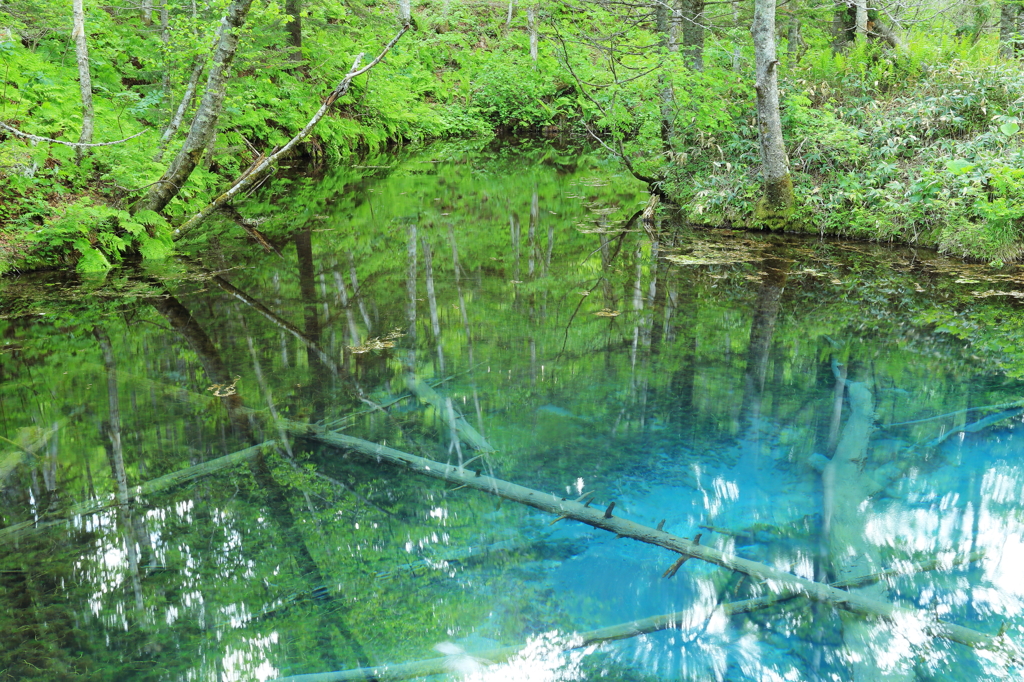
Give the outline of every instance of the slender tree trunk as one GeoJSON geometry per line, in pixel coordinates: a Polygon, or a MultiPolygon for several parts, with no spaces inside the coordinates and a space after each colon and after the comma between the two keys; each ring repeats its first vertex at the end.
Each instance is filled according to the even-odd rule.
{"type": "Polygon", "coordinates": [[[1019,58],[1024,50],[1024,8],[1018,4],[1015,22],[1015,28],[1013,34],[1013,55],[1019,58]]]}
{"type": "Polygon", "coordinates": [[[105,430],[111,443],[108,452],[112,473],[117,485],[116,498],[118,502],[117,514],[118,524],[125,546],[136,609],[140,616],[145,617],[145,612],[138,556],[138,539],[136,535],[136,526],[129,503],[130,499],[123,452],[117,370],[115,356],[109,337],[101,327],[95,327],[94,332],[103,354],[107,377],[109,420],[105,430]]]}
{"type": "Polygon", "coordinates": [[[399,0],[399,4],[398,15],[400,23],[405,25],[411,22],[411,0],[399,0]]]}
{"type": "Polygon", "coordinates": [[[188,109],[195,95],[199,80],[206,65],[206,59],[197,56],[184,93],[178,106],[162,135],[154,161],[161,162],[167,146],[179,128],[188,109]]]}
{"type": "Polygon", "coordinates": [[[867,39],[867,25],[868,21],[867,4],[866,0],[854,0],[856,12],[856,21],[855,25],[856,37],[859,41],[867,39]]]}
{"type": "MultiPolygon", "coordinates": [[[[302,0],[286,0],[285,9],[290,18],[286,25],[286,30],[289,36],[289,45],[292,49],[289,59],[295,61],[302,61],[302,26],[301,22],[302,0]]],[[[401,0],[406,3],[409,0],[401,0]]]]}
{"type": "Polygon", "coordinates": [[[682,44],[687,66],[696,71],[703,71],[703,51],[705,38],[704,23],[705,0],[681,0],[682,26],[682,44]]]}
{"type": "Polygon", "coordinates": [[[790,15],[788,32],[787,37],[787,50],[790,57],[794,62],[800,57],[800,48],[802,43],[801,32],[801,26],[797,11],[798,9],[797,0],[791,0],[789,9],[790,15]]]}
{"type": "MultiPolygon", "coordinates": [[[[732,57],[732,68],[734,72],[739,72],[741,68],[741,50],[738,42],[734,47],[732,57]]],[[[734,25],[739,28],[739,3],[737,0],[733,0],[732,5],[732,12],[734,25]]]]}
{"type": "Polygon", "coordinates": [[[154,184],[145,198],[134,206],[134,210],[147,209],[160,212],[175,197],[203,157],[203,153],[214,134],[225,95],[226,82],[239,40],[238,29],[243,25],[253,0],[233,0],[218,30],[217,46],[214,52],[204,94],[183,147],[161,179],[154,184]]]}
{"type": "Polygon", "coordinates": [[[162,91],[164,97],[168,97],[171,93],[170,78],[170,69],[168,63],[168,58],[170,47],[169,10],[167,4],[168,0],[159,0],[159,11],[161,30],[161,41],[163,48],[163,52],[162,59],[164,67],[164,72],[162,80],[162,91]]]}
{"type": "Polygon", "coordinates": [[[437,368],[437,376],[445,376],[445,365],[438,310],[433,274],[433,253],[427,238],[425,234],[421,239],[423,252],[425,273],[425,279],[431,326],[434,342],[436,346],[437,368]]]}
{"type": "Polygon", "coordinates": [[[529,30],[530,44],[530,55],[531,59],[535,64],[538,60],[538,47],[539,37],[536,19],[536,6],[530,5],[527,10],[527,17],[529,30]]]}
{"type": "MultiPolygon", "coordinates": [[[[93,105],[91,79],[87,41],[85,30],[85,20],[83,0],[73,0],[73,37],[75,42],[82,104],[82,127],[79,142],[88,144],[92,142],[94,123],[94,109],[93,105]]],[[[85,148],[79,147],[76,153],[76,162],[80,163],[83,157],[85,148]]]]}
{"type": "Polygon", "coordinates": [[[794,201],[792,181],[790,176],[788,156],[784,144],[780,115],[775,30],[776,0],[755,0],[754,19],[751,31],[755,48],[756,78],[755,84],[758,119],[758,132],[763,166],[764,196],[758,208],[758,218],[785,218],[792,208],[794,201]]]}
{"type": "Polygon", "coordinates": [[[1014,38],[1016,31],[1016,23],[1017,16],[1020,12],[1020,7],[1017,3],[1017,0],[1003,0],[1001,5],[999,42],[1000,46],[999,53],[1001,57],[1008,59],[1013,57],[1015,53],[1015,42],[1014,38]]]}
{"type": "MultiPolygon", "coordinates": [[[[668,153],[672,150],[671,141],[673,134],[674,112],[674,95],[671,83],[664,72],[659,75],[661,107],[661,134],[663,150],[668,153]]],[[[674,43],[672,36],[668,5],[664,2],[656,1],[654,5],[657,29],[662,47],[666,54],[673,49],[674,43]]]]}

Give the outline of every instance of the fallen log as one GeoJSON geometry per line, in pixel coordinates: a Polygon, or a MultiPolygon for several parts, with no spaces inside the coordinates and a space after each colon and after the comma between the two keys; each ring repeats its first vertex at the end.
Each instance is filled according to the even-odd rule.
{"type": "MultiPolygon", "coordinates": [[[[407,376],[407,387],[418,399],[431,405],[442,415],[447,415],[448,407],[443,398],[427,383],[410,372],[407,376]]],[[[454,427],[459,437],[475,450],[485,453],[492,453],[496,451],[478,430],[472,427],[460,413],[456,412],[454,416],[454,427]]]]}
{"type": "MultiPolygon", "coordinates": [[[[275,445],[277,441],[269,440],[263,443],[156,478],[138,485],[129,487],[127,501],[133,501],[145,496],[188,482],[237,465],[255,458],[262,448],[275,445]]],[[[42,530],[51,526],[70,522],[72,519],[97,513],[116,506],[120,503],[111,497],[72,505],[62,517],[27,521],[0,528],[0,542],[13,539],[42,530]]]]}
{"type": "MultiPolygon", "coordinates": [[[[462,657],[482,662],[496,663],[507,660],[524,649],[526,645],[521,645],[468,653],[463,656],[446,656],[399,664],[392,664],[338,671],[295,675],[279,678],[271,682],[346,682],[352,680],[401,680],[453,672],[462,657]]],[[[678,611],[673,613],[649,617],[568,636],[560,651],[567,651],[670,629],[682,629],[685,623],[693,620],[693,611],[678,611]]],[[[765,608],[799,596],[794,592],[784,593],[722,604],[718,609],[727,617],[765,608]]],[[[934,560],[910,567],[904,571],[890,571],[863,576],[832,586],[836,587],[871,584],[893,576],[938,569],[948,565],[934,560]]],[[[954,559],[948,566],[979,560],[984,554],[977,552],[967,557],[954,559]]]]}
{"type": "Polygon", "coordinates": [[[322,444],[361,454],[408,468],[419,474],[488,493],[625,537],[654,545],[731,570],[738,571],[766,584],[771,591],[785,590],[853,612],[906,626],[912,622],[928,635],[960,643],[969,647],[1003,652],[1012,660],[1023,658],[1016,645],[1002,634],[990,635],[959,625],[938,620],[934,615],[914,609],[902,607],[798,576],[791,573],[720,551],[710,546],[696,544],[690,540],[610,514],[611,505],[605,510],[589,507],[590,503],[571,500],[482,474],[481,470],[448,465],[344,434],[316,431],[305,425],[290,424],[286,427],[292,433],[322,444]]]}

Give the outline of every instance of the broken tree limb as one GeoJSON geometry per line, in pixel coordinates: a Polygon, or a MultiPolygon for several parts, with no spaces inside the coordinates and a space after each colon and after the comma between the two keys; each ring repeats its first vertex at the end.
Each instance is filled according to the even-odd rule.
{"type": "MultiPolygon", "coordinates": [[[[269,440],[260,444],[159,477],[135,486],[128,486],[125,502],[133,501],[146,496],[214,473],[232,467],[255,458],[263,448],[277,445],[277,440],[269,440]]],[[[11,525],[0,529],[0,541],[9,540],[39,531],[52,525],[66,523],[75,518],[97,513],[122,503],[116,496],[115,498],[86,502],[74,505],[60,518],[27,521],[11,525]]]]}
{"type": "Polygon", "coordinates": [[[358,55],[350,71],[324,101],[322,105],[305,126],[284,145],[255,163],[222,194],[175,230],[175,240],[182,238],[220,208],[261,181],[275,168],[277,163],[310,134],[313,129],[330,109],[337,99],[347,93],[353,79],[365,73],[378,64],[410,28],[410,24],[406,23],[393,39],[387,44],[373,61],[359,69],[363,54],[358,55]]]}
{"type": "Polygon", "coordinates": [[[150,131],[147,129],[126,138],[109,142],[95,143],[69,142],[46,137],[29,134],[15,128],[5,123],[0,122],[0,128],[20,138],[38,142],[47,142],[75,148],[90,148],[117,145],[135,138],[150,131]]]}
{"type": "Polygon", "coordinates": [[[915,609],[902,607],[844,590],[709,547],[696,544],[689,540],[619,517],[605,518],[604,512],[560,497],[496,478],[482,475],[404,452],[386,446],[343,434],[315,431],[306,426],[290,425],[289,430],[310,440],[408,468],[419,474],[475,489],[526,505],[554,515],[563,515],[591,526],[739,572],[766,583],[773,590],[787,589],[817,601],[828,603],[845,610],[903,625],[914,623],[929,635],[960,643],[972,648],[981,648],[1004,652],[1015,660],[1021,657],[1016,645],[1004,637],[997,637],[955,624],[936,620],[932,615],[915,609]]]}
{"type": "Polygon", "coordinates": [[[902,426],[918,424],[977,411],[988,410],[1004,410],[1008,408],[1024,407],[1024,400],[1019,400],[998,404],[966,408],[943,414],[913,420],[889,424],[879,427],[884,429],[888,429],[902,426]]]}
{"type": "MultiPolygon", "coordinates": [[[[410,371],[407,375],[407,389],[422,401],[427,403],[434,407],[440,415],[448,415],[448,406],[444,399],[426,382],[416,377],[410,371]]],[[[486,453],[492,453],[496,451],[483,436],[472,426],[465,419],[459,412],[454,411],[454,427],[459,437],[475,450],[486,453]]]]}
{"type": "MultiPolygon", "coordinates": [[[[453,657],[447,656],[400,664],[387,664],[376,667],[288,676],[271,682],[346,682],[350,680],[399,680],[453,672],[453,657]]],[[[571,635],[560,648],[561,652],[639,636],[669,629],[682,629],[687,622],[693,622],[694,613],[690,611],[680,611],[672,613],[645,618],[571,635]]],[[[796,597],[798,593],[790,592],[722,604],[719,610],[727,617],[763,609],[796,597]]],[[[524,649],[522,645],[468,653],[471,658],[493,662],[505,661],[524,649]]],[[[937,561],[931,561],[897,572],[901,575],[919,571],[928,571],[947,566],[937,561]]],[[[853,579],[858,585],[880,580],[890,572],[883,574],[874,574],[853,579]]],[[[976,553],[966,558],[955,560],[949,566],[981,559],[981,553],[976,553]]]]}
{"type": "Polygon", "coordinates": [[[308,337],[304,332],[294,325],[280,317],[258,300],[234,286],[218,275],[213,275],[210,280],[228,294],[251,307],[273,323],[291,334],[308,348],[313,351],[321,362],[336,376],[341,375],[341,370],[331,356],[327,353],[313,340],[308,337]]]}

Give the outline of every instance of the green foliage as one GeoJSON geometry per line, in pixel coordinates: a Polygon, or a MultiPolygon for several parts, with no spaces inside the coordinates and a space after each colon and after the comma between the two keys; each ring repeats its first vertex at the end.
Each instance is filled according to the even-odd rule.
{"type": "Polygon", "coordinates": [[[142,211],[134,216],[125,211],[95,204],[86,199],[79,199],[63,205],[59,210],[46,217],[41,227],[23,228],[22,232],[28,249],[16,267],[27,269],[54,264],[75,265],[80,272],[97,272],[109,270],[130,251],[138,252],[146,259],[158,260],[166,258],[174,252],[169,224],[163,217],[151,211],[142,211]]]}
{"type": "MultiPolygon", "coordinates": [[[[375,69],[358,79],[295,154],[295,165],[342,164],[354,154],[376,153],[389,145],[508,132],[590,131],[683,206],[690,221],[712,224],[750,224],[759,196],[760,157],[750,76],[752,56],[744,15],[706,34],[703,72],[689,69],[684,52],[669,50],[651,17],[638,9],[593,3],[580,8],[536,6],[541,36],[539,59],[531,61],[525,12],[519,7],[507,26],[505,13],[492,5],[426,0],[415,7],[417,25],[375,69]]],[[[831,46],[831,6],[792,8],[804,27],[800,46],[780,46],[784,130],[802,222],[828,233],[932,244],[952,252],[995,261],[1013,253],[1019,199],[1015,189],[999,190],[1000,176],[987,176],[1002,158],[1007,169],[1021,168],[1020,103],[1024,97],[1024,73],[996,58],[993,40],[981,32],[991,7],[978,5],[953,17],[960,31],[953,40],[914,32],[903,50],[890,50],[879,41],[860,41],[837,53],[831,46]]],[[[73,264],[80,253],[92,269],[136,252],[153,259],[169,253],[169,242],[93,212],[97,206],[128,210],[168,167],[188,126],[188,117],[159,162],[155,160],[160,133],[177,106],[193,67],[208,60],[214,33],[228,0],[197,8],[181,0],[169,0],[167,39],[133,12],[86,10],[98,142],[147,133],[129,143],[91,150],[79,166],[71,149],[0,135],[0,230],[29,234],[53,230],[22,265],[73,264]],[[98,228],[77,229],[69,215],[79,213],[98,228]]],[[[396,31],[391,7],[323,0],[304,6],[302,51],[290,47],[283,3],[255,3],[243,30],[213,148],[163,214],[173,224],[196,211],[259,156],[287,142],[306,123],[362,52],[364,65],[396,31]]],[[[75,62],[69,58],[67,32],[51,28],[66,24],[67,8],[55,2],[13,2],[10,39],[0,42],[0,118],[33,134],[73,141],[82,125],[75,62]]]]}

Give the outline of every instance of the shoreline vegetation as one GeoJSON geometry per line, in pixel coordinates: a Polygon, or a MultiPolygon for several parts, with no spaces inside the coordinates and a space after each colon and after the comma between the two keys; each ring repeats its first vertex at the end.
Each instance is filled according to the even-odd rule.
{"type": "Polygon", "coordinates": [[[483,3],[440,0],[375,4],[329,0],[214,0],[208,3],[150,0],[129,6],[14,0],[0,21],[0,273],[50,268],[105,272],[126,258],[158,259],[202,246],[212,208],[229,207],[231,225],[265,247],[277,236],[262,234],[244,202],[281,164],[313,169],[345,163],[386,148],[452,138],[489,139],[497,134],[562,134],[614,156],[688,226],[779,230],[930,247],[949,255],[1001,265],[1024,256],[1024,10],[1017,0],[963,3],[935,0],[872,8],[861,3],[813,6],[797,1],[634,3],[612,1],[483,3]]]}

